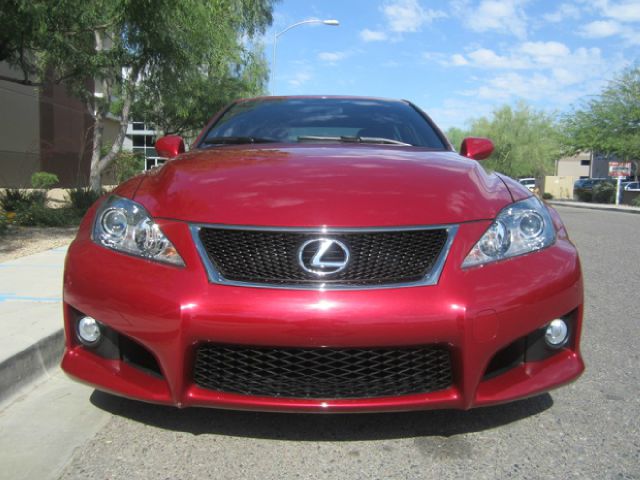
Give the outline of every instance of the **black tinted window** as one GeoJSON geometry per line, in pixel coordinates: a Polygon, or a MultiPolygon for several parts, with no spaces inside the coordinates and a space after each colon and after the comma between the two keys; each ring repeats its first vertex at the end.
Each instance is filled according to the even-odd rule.
{"type": "Polygon", "coordinates": [[[251,137],[287,143],[295,143],[299,141],[309,141],[308,137],[364,137],[383,138],[418,146],[439,149],[445,149],[443,142],[425,118],[412,107],[404,102],[362,99],[293,99],[260,99],[243,102],[233,105],[216,123],[207,134],[204,140],[222,137],[251,137]]]}

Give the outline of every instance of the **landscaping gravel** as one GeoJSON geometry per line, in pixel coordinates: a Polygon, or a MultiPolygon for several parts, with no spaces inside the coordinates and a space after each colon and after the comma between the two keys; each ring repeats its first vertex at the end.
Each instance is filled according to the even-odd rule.
{"type": "Polygon", "coordinates": [[[78,227],[18,227],[12,226],[6,234],[0,236],[0,262],[4,262],[43,251],[68,245],[74,238],[77,232],[78,227]]]}

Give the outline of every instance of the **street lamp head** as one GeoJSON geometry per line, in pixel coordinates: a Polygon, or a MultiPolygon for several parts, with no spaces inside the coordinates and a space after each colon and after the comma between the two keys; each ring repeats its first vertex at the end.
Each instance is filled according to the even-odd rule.
{"type": "Polygon", "coordinates": [[[322,20],[315,18],[303,20],[288,26],[283,30],[273,34],[273,57],[271,73],[272,81],[272,95],[275,95],[276,64],[276,50],[278,38],[285,33],[295,27],[307,24],[317,24],[321,23],[325,25],[332,26],[339,26],[340,22],[335,19],[330,19],[322,20]]]}

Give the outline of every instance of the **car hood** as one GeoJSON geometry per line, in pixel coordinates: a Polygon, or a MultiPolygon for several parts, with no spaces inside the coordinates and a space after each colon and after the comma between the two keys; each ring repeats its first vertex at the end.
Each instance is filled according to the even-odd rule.
{"type": "Polygon", "coordinates": [[[135,198],[155,217],[172,218],[191,222],[242,225],[315,227],[319,226],[340,227],[418,225],[444,224],[494,218],[505,205],[513,201],[509,190],[497,175],[489,174],[475,161],[464,158],[452,152],[436,152],[415,148],[360,145],[326,145],[273,146],[256,145],[252,146],[229,146],[193,151],[179,157],[146,176],[136,191],[135,198]]]}

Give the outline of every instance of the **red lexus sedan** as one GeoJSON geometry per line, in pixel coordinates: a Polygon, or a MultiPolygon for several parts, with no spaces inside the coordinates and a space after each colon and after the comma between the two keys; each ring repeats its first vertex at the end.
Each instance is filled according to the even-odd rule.
{"type": "Polygon", "coordinates": [[[72,377],[105,391],[143,401],[172,405],[300,412],[396,411],[441,408],[465,409],[510,401],[544,392],[574,380],[585,369],[578,349],[583,312],[583,287],[579,257],[557,213],[512,178],[485,171],[478,161],[489,156],[494,146],[485,138],[466,138],[458,154],[428,116],[409,102],[355,97],[267,97],[237,101],[214,117],[186,154],[182,140],[174,135],[157,140],[157,152],[173,159],[160,168],[128,181],[92,206],[68,252],[64,280],[65,352],[61,367],[72,377]]]}

